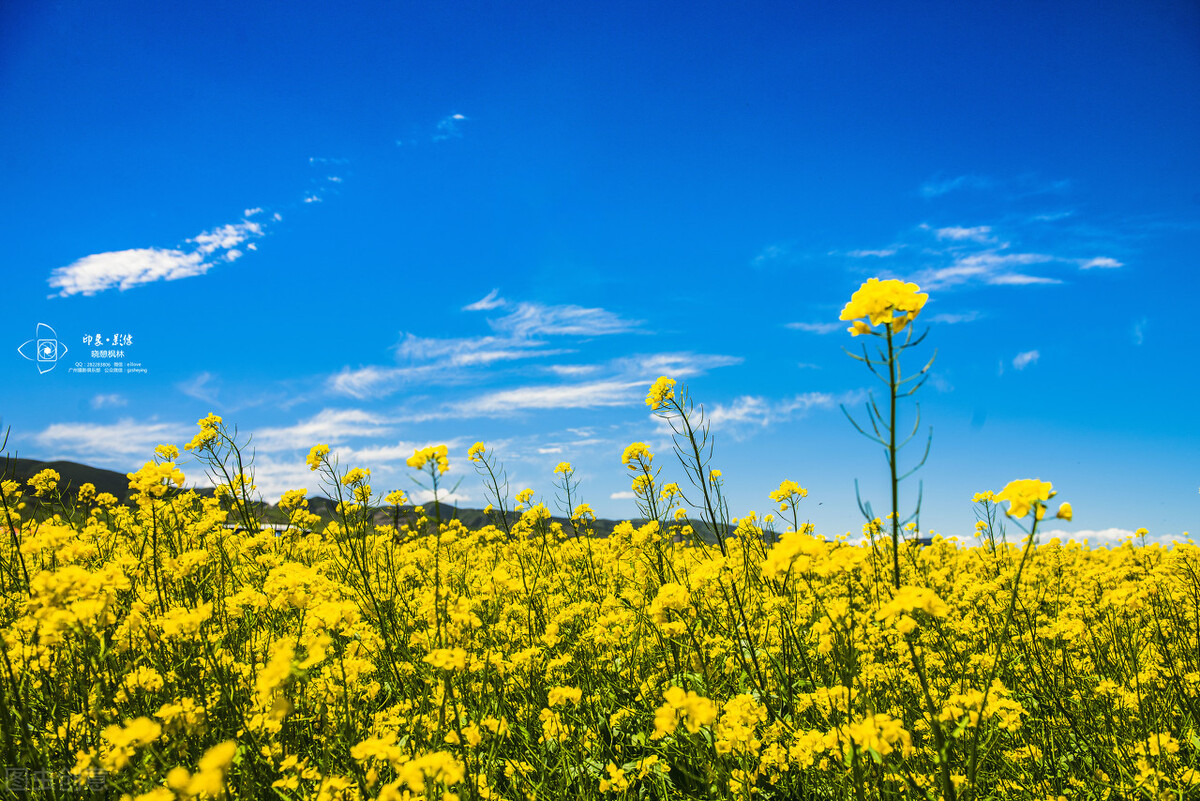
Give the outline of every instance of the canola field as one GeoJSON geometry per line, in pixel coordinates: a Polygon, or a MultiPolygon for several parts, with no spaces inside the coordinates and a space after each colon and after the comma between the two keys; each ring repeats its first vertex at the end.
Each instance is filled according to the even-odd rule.
{"type": "MultiPolygon", "coordinates": [[[[731,519],[722,492],[724,477],[707,463],[702,417],[679,385],[664,376],[651,387],[646,403],[675,427],[678,459],[672,462],[635,442],[623,454],[643,516],[597,538],[568,462],[552,478],[571,515],[561,524],[528,488],[509,499],[499,456],[479,442],[465,454],[489,492],[491,524],[475,531],[439,515],[443,505],[409,512],[404,492],[375,493],[367,466],[343,468],[327,446],[314,446],[307,462],[338,506],[331,523],[310,512],[305,491],[292,490],[279,499],[292,524],[286,531],[259,530],[251,467],[222,419],[210,414],[184,449],[223,480],[214,496],[185,491],[178,447],[165,444],[130,480],[131,504],[85,487],[65,496],[51,470],[0,491],[7,536],[0,548],[0,721],[7,796],[21,798],[211,799],[409,799],[1183,799],[1200,797],[1200,553],[1191,542],[1101,549],[1044,539],[1036,532],[1054,494],[1051,483],[1027,478],[974,497],[980,521],[972,535],[917,546],[896,512],[865,523],[862,538],[824,538],[801,520],[805,489],[788,479],[770,494],[776,513],[731,519]]],[[[921,308],[880,281],[860,299],[886,307],[842,313],[887,346],[921,308]]],[[[439,494],[452,457],[443,445],[415,452],[408,464],[439,494]]]]}

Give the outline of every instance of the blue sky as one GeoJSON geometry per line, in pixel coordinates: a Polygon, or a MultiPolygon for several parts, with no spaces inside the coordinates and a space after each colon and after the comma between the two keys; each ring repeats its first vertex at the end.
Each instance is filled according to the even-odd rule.
{"type": "Polygon", "coordinates": [[[1200,213],[1200,10],[1191,3],[747,3],[304,4],[89,2],[9,2],[0,13],[0,155],[6,358],[0,360],[0,415],[18,455],[134,470],[159,442],[187,442],[199,417],[214,411],[255,438],[258,486],[272,500],[287,486],[317,488],[302,461],[310,444],[330,442],[346,464],[372,467],[377,489],[412,489],[404,462],[416,445],[450,443],[464,506],[485,503],[464,452],[477,439],[496,447],[516,490],[530,485],[552,503],[552,469],[562,459],[576,464],[585,499],[605,517],[635,514],[620,456],[629,441],[647,441],[674,479],[664,433],[642,401],[658,374],[680,378],[710,413],[734,514],[769,511],[768,493],[788,477],[810,490],[804,511],[824,534],[860,529],[853,479],[883,508],[885,465],[879,449],[852,431],[838,404],[860,411],[872,378],[840,350],[857,344],[837,320],[842,304],[867,276],[905,278],[927,290],[929,335],[912,362],[938,352],[932,379],[919,397],[935,438],[924,478],[923,528],[968,536],[972,493],[1031,476],[1052,481],[1077,516],[1060,530],[1105,542],[1141,526],[1166,539],[1200,524],[1197,325],[1175,306],[1195,295],[1200,213]],[[124,359],[145,373],[71,373],[93,335],[131,337],[124,359]],[[49,324],[68,352],[44,373],[18,349],[49,324]]]}

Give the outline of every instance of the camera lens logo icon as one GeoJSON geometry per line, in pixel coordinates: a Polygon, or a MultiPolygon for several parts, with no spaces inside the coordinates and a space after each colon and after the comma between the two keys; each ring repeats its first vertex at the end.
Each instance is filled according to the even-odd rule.
{"type": "Polygon", "coordinates": [[[56,332],[52,327],[44,323],[38,323],[35,339],[28,340],[17,349],[24,358],[37,363],[39,374],[43,374],[53,370],[59,360],[67,354],[67,348],[65,344],[58,340],[56,332]]]}

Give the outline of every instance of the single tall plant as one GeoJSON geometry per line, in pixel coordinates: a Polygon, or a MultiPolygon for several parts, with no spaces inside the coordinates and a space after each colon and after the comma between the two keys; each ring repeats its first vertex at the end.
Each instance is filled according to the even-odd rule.
{"type": "MultiPolygon", "coordinates": [[[[867,407],[869,423],[873,433],[869,433],[842,407],[843,412],[860,433],[884,447],[890,473],[891,501],[891,530],[893,565],[893,586],[900,587],[899,543],[901,527],[915,519],[919,528],[920,491],[915,511],[902,523],[899,514],[899,483],[920,468],[926,461],[932,439],[931,427],[923,455],[916,465],[901,476],[898,467],[898,452],[914,438],[920,426],[920,408],[918,402],[913,430],[902,442],[897,442],[897,403],[900,398],[912,396],[924,383],[936,356],[936,352],[918,373],[904,377],[900,363],[901,352],[921,344],[929,329],[914,339],[912,323],[926,304],[928,294],[920,293],[918,285],[893,279],[883,280],[869,278],[853,295],[842,311],[839,319],[852,322],[849,332],[854,336],[869,335],[883,340],[872,358],[864,343],[861,356],[846,351],[853,358],[864,363],[873,374],[887,385],[889,394],[886,413],[881,410],[870,393],[867,407]]],[[[874,519],[869,503],[865,507],[860,498],[859,507],[868,521],[874,519]]]]}

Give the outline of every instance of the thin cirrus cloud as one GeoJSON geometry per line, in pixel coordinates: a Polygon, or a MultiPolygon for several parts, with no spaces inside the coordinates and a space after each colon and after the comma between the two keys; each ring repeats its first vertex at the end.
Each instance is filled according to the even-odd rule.
{"type": "Polygon", "coordinates": [[[741,396],[726,404],[714,404],[705,416],[713,430],[721,429],[730,430],[736,439],[740,431],[750,428],[763,428],[805,417],[811,410],[830,409],[840,405],[851,405],[861,402],[865,396],[863,392],[857,390],[838,394],[819,392],[810,392],[779,400],[773,400],[760,396],[741,396]]]}
{"type": "Polygon", "coordinates": [[[326,388],[331,392],[360,399],[385,397],[416,381],[432,384],[454,384],[467,380],[472,368],[486,367],[496,363],[546,357],[572,352],[569,348],[548,346],[547,338],[556,337],[588,338],[640,331],[641,321],[627,319],[605,309],[523,302],[513,303],[500,298],[498,290],[493,290],[487,296],[462,308],[471,312],[503,309],[505,314],[486,320],[493,333],[483,336],[440,338],[419,336],[410,332],[404,334],[394,348],[397,365],[369,365],[357,368],[346,367],[326,380],[326,388]]]}
{"type": "Polygon", "coordinates": [[[844,331],[848,326],[843,322],[791,322],[785,324],[785,328],[818,334],[828,334],[840,331],[844,331]]]}
{"type": "Polygon", "coordinates": [[[471,398],[437,406],[425,411],[415,410],[404,418],[411,422],[445,419],[467,419],[507,417],[529,412],[559,409],[582,409],[636,405],[644,399],[647,386],[658,375],[670,375],[680,379],[701,375],[711,370],[742,363],[742,358],[722,355],[681,352],[644,355],[612,360],[599,368],[605,377],[586,382],[525,385],[481,393],[471,398]]]}

